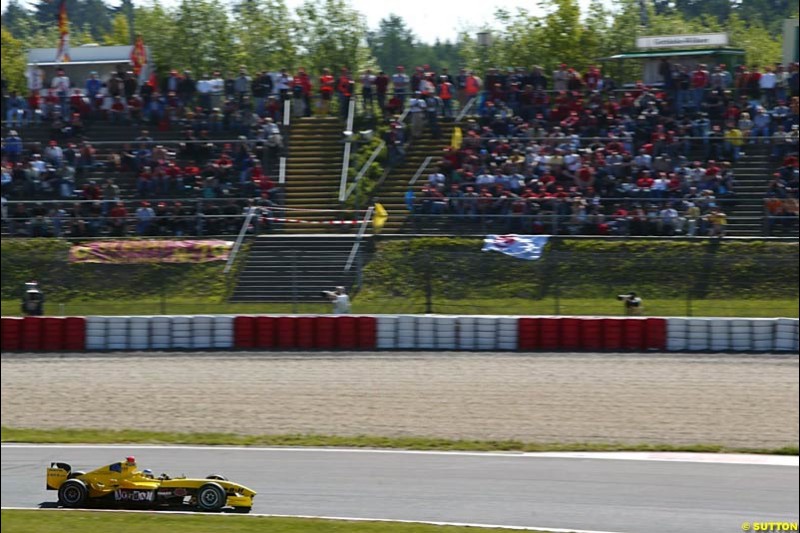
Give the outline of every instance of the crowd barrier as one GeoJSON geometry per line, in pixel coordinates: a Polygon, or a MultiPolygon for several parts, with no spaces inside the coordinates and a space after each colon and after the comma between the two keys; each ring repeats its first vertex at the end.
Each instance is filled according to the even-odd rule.
{"type": "Polygon", "coordinates": [[[328,316],[224,315],[194,315],[176,316],[159,315],[155,316],[2,317],[2,351],[49,352],[64,351],[236,349],[299,350],[457,350],[480,351],[637,351],[735,352],[798,352],[798,319],[779,318],[761,319],[756,318],[552,317],[421,315],[328,316]]]}

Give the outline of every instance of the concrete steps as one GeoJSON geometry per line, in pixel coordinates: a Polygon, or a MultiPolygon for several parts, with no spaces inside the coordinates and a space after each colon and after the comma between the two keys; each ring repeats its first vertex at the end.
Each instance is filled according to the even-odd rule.
{"type": "MultiPolygon", "coordinates": [[[[338,196],[344,146],[342,139],[343,123],[337,119],[325,117],[294,118],[290,126],[289,145],[286,170],[285,205],[290,208],[323,209],[339,209],[338,196]]],[[[343,226],[310,225],[291,223],[284,226],[283,233],[288,234],[341,233],[343,226]]],[[[287,217],[311,220],[338,220],[339,213],[287,211],[287,217]]]]}
{"type": "Polygon", "coordinates": [[[344,270],[355,241],[354,236],[326,235],[317,233],[306,235],[274,235],[257,237],[252,243],[245,265],[239,276],[231,301],[238,302],[272,301],[277,302],[322,302],[321,290],[330,290],[339,285],[347,286],[348,292],[353,292],[357,286],[359,261],[364,261],[367,253],[372,247],[371,239],[365,238],[361,243],[353,268],[349,271],[344,270]]]}

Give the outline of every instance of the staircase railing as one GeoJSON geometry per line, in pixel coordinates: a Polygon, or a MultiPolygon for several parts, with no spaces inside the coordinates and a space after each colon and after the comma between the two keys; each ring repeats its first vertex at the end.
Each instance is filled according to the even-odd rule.
{"type": "Polygon", "coordinates": [[[230,271],[234,263],[236,257],[245,237],[253,216],[260,213],[260,209],[257,207],[250,207],[241,228],[230,254],[226,265],[223,270],[223,274],[227,275],[230,271]]]}
{"type": "Polygon", "coordinates": [[[418,168],[414,175],[409,181],[408,185],[410,186],[414,185],[420,176],[428,166],[432,160],[434,156],[428,156],[418,168]]]}
{"type": "MultiPolygon", "coordinates": [[[[284,185],[286,180],[286,166],[287,158],[285,149],[284,149],[279,161],[279,184],[284,185]]],[[[285,129],[289,129],[291,118],[291,99],[287,99],[284,103],[283,118],[283,125],[285,129]]]]}
{"type": "Polygon", "coordinates": [[[343,202],[345,198],[346,188],[350,162],[350,156],[352,140],[352,131],[354,122],[356,105],[355,98],[350,98],[346,126],[347,137],[344,148],[342,170],[340,182],[339,201],[343,202]]]}
{"type": "Polygon", "coordinates": [[[370,206],[366,213],[350,253],[344,269],[346,272],[350,270],[355,259],[362,240],[374,211],[374,206],[370,206]]]}
{"type": "Polygon", "coordinates": [[[359,171],[355,177],[354,180],[347,189],[344,198],[340,201],[346,201],[354,191],[358,183],[362,178],[375,160],[381,152],[386,146],[386,141],[382,140],[359,171]]]}
{"type": "Polygon", "coordinates": [[[477,100],[477,96],[473,96],[467,103],[459,112],[455,119],[456,123],[462,121],[464,117],[477,100]]]}
{"type": "MultiPolygon", "coordinates": [[[[382,140],[378,146],[373,151],[368,159],[358,172],[353,181],[347,189],[343,198],[340,196],[340,201],[343,202],[347,200],[355,190],[357,184],[364,176],[372,164],[386,146],[386,141],[382,140]]],[[[398,122],[403,122],[407,116],[409,111],[407,108],[397,119],[398,122]]]]}

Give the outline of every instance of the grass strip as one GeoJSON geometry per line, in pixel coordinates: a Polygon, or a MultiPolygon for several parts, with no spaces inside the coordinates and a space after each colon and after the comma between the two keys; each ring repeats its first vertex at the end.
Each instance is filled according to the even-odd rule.
{"type": "Polygon", "coordinates": [[[261,435],[242,435],[227,433],[177,433],[134,430],[12,428],[3,426],[0,432],[2,442],[81,444],[158,444],[227,446],[291,446],[324,447],[377,448],[449,451],[507,451],[530,452],[577,451],[609,452],[614,451],[723,453],[745,453],[783,455],[798,455],[798,446],[789,446],[778,448],[738,448],[715,444],[684,444],[616,443],[577,442],[571,443],[537,443],[512,440],[455,440],[426,437],[343,436],[303,434],[261,435]]]}
{"type": "MultiPolygon", "coordinates": [[[[52,316],[194,314],[328,314],[332,311],[329,303],[230,303],[210,298],[172,297],[163,300],[146,298],[82,301],[46,302],[45,313],[52,316]]],[[[585,315],[618,316],[625,314],[623,305],[614,298],[559,298],[547,297],[538,300],[526,298],[495,298],[433,299],[433,312],[441,314],[536,315],[585,315]]],[[[749,299],[706,299],[698,300],[645,298],[645,314],[651,316],[756,317],[783,317],[798,318],[799,308],[797,298],[749,299]]],[[[424,313],[426,309],[424,298],[395,298],[365,290],[353,301],[353,314],[395,313],[424,313]]],[[[2,300],[2,316],[21,316],[20,301],[2,300]]]]}
{"type": "MultiPolygon", "coordinates": [[[[276,533],[457,533],[469,530],[475,532],[474,528],[407,523],[346,521],[297,518],[253,517],[222,515],[178,515],[153,512],[117,513],[78,511],[63,512],[59,511],[45,512],[34,510],[3,510],[0,515],[4,531],[19,533],[84,533],[88,531],[143,531],[157,533],[260,533],[267,532],[276,533]]],[[[507,529],[493,529],[479,529],[484,533],[507,533],[507,529]]]]}

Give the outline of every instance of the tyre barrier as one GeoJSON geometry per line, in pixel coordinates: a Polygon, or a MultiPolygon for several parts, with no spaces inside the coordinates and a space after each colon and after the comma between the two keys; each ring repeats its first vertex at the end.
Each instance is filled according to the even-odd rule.
{"type": "Polygon", "coordinates": [[[2,329],[0,333],[0,340],[3,350],[12,351],[16,351],[21,349],[22,328],[23,319],[18,317],[2,317],[2,329]]]}
{"type": "Polygon", "coordinates": [[[647,317],[605,318],[597,317],[530,317],[427,315],[327,316],[249,316],[209,315],[159,316],[2,317],[2,351],[67,351],[213,349],[357,350],[362,349],[397,350],[564,351],[627,351],[798,352],[798,319],[647,317]]]}

